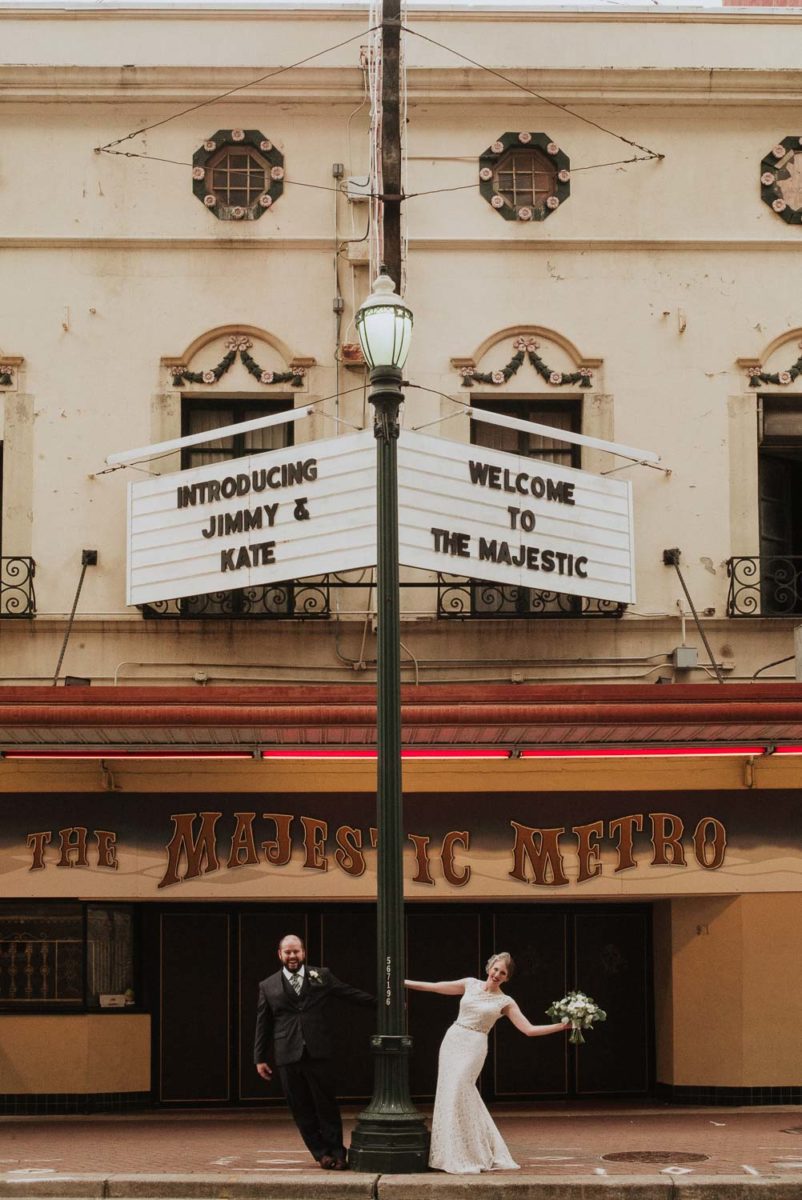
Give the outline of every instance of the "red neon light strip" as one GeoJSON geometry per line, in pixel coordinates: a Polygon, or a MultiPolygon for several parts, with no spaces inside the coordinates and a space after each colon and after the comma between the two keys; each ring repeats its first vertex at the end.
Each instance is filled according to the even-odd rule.
{"type": "Polygon", "coordinates": [[[678,757],[763,755],[767,747],[763,745],[732,747],[677,747],[667,746],[657,747],[651,746],[635,747],[578,747],[525,749],[521,751],[521,758],[561,757],[610,757],[615,758],[638,757],[678,757]]]}
{"type": "Polygon", "coordinates": [[[94,749],[81,750],[75,749],[53,750],[16,750],[4,752],[3,757],[7,760],[43,759],[47,760],[58,759],[182,759],[253,759],[252,751],[211,751],[129,750],[115,748],[110,750],[94,749]]]}
{"type": "MultiPolygon", "coordinates": [[[[339,758],[375,760],[378,754],[374,748],[332,748],[328,749],[318,748],[307,749],[299,747],[290,749],[263,749],[262,758],[283,759],[335,759],[339,758]]],[[[466,758],[509,759],[509,750],[500,748],[405,748],[401,750],[401,758],[466,758]]]]}

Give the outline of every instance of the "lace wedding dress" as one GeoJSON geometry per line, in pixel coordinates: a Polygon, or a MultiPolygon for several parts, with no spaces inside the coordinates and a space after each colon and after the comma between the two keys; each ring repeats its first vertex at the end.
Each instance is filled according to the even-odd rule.
{"type": "Polygon", "coordinates": [[[502,992],[487,992],[479,979],[467,978],[456,1022],[448,1029],[440,1048],[437,1085],[432,1123],[429,1164],[432,1168],[456,1174],[509,1169],[518,1169],[485,1106],[475,1085],[486,1057],[488,1034],[511,999],[502,992]]]}

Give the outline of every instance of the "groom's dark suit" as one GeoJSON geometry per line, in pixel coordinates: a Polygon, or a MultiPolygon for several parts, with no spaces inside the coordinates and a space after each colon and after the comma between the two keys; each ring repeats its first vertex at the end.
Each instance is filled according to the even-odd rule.
{"type": "Polygon", "coordinates": [[[327,1014],[330,999],[339,997],[361,1005],[374,1006],[376,1001],[368,994],[339,981],[327,968],[306,966],[301,992],[297,995],[282,969],[260,982],[254,1048],[255,1064],[266,1062],[268,1042],[273,1042],[273,1061],[279,1069],[282,1084],[292,1115],[309,1150],[318,1161],[326,1155],[341,1160],[345,1158],[341,1119],[329,1062],[332,1051],[332,1034],[327,1014]]]}

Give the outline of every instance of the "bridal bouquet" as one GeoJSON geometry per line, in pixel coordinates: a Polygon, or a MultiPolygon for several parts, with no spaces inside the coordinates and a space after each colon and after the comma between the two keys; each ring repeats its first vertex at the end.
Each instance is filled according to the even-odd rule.
{"type": "Polygon", "coordinates": [[[578,991],[571,991],[561,1000],[555,1002],[545,1011],[553,1020],[571,1024],[572,1028],[569,1041],[575,1044],[583,1044],[585,1040],[582,1034],[581,1029],[590,1029],[594,1022],[606,1020],[606,1013],[596,1004],[594,1000],[583,993],[578,991]]]}

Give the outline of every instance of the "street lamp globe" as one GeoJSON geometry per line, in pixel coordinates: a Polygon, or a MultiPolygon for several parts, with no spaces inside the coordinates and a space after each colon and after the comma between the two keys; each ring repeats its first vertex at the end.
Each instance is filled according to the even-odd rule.
{"type": "Polygon", "coordinates": [[[358,309],[355,318],[357,332],[365,360],[371,371],[380,368],[392,368],[400,371],[405,364],[411,341],[413,314],[409,306],[395,291],[395,284],[383,267],[374,284],[374,290],[358,309]]]}

